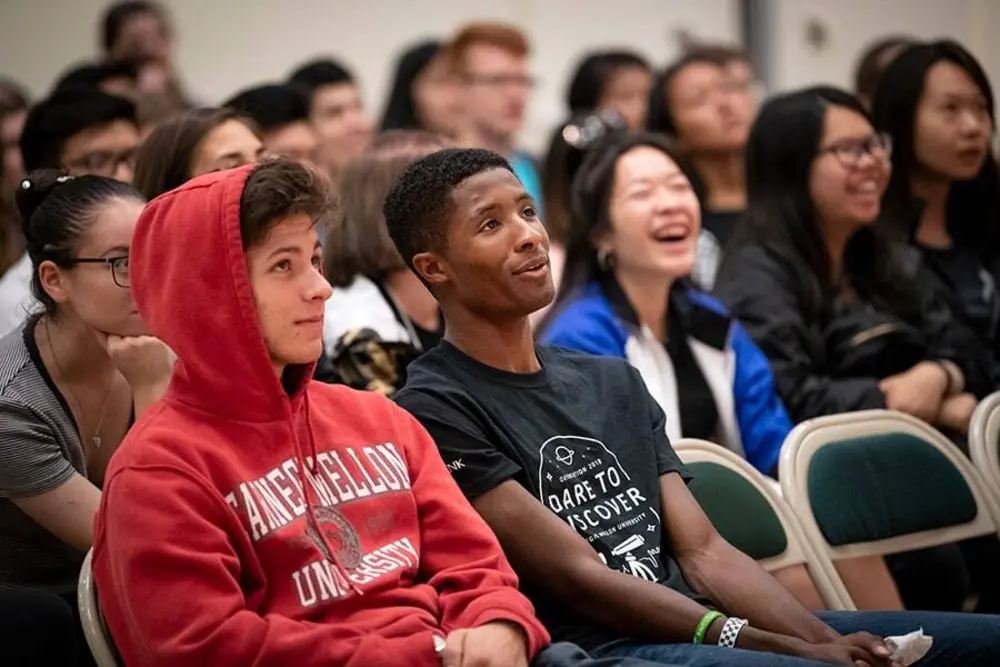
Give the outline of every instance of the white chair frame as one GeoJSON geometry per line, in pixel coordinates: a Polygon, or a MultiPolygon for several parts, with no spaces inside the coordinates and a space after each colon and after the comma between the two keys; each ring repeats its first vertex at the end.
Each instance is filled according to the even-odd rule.
{"type": "Polygon", "coordinates": [[[684,463],[707,462],[723,466],[739,474],[751,484],[771,506],[779,520],[787,538],[787,547],[783,554],[758,561],[763,568],[769,572],[795,565],[804,564],[827,608],[834,610],[856,610],[855,606],[844,584],[830,559],[811,545],[800,522],[787,502],[782,498],[780,487],[776,481],[760,473],[746,461],[731,451],[709,441],[688,438],[676,441],[673,447],[684,463]]]}

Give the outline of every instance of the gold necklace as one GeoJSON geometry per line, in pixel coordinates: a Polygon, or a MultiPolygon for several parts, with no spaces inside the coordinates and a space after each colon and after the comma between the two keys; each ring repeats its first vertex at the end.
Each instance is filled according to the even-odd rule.
{"type": "MultiPolygon", "coordinates": [[[[101,433],[110,396],[113,380],[113,376],[105,392],[97,426],[90,440],[96,448],[100,448],[102,444],[101,433]]],[[[48,319],[43,319],[47,343],[54,362],[61,378],[66,376],[58,359],[56,352],[51,340],[49,325],[48,319]]],[[[74,402],[82,417],[85,412],[81,402],[67,385],[66,390],[73,402],[74,402]]],[[[84,434],[81,432],[81,439],[84,434]]]]}

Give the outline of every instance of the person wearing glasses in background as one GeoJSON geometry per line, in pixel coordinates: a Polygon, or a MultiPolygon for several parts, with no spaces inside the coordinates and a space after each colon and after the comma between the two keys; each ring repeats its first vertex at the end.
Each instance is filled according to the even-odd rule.
{"type": "MultiPolygon", "coordinates": [[[[836,88],[816,87],[775,97],[765,104],[750,135],[747,148],[748,211],[724,256],[715,291],[771,361],[776,388],[794,423],[821,416],[870,409],[890,409],[905,412],[962,441],[971,413],[968,407],[991,390],[990,357],[949,304],[948,295],[937,284],[916,250],[891,242],[877,224],[890,175],[893,146],[888,136],[877,132],[866,109],[856,97],[836,88]]],[[[956,545],[894,555],[887,558],[906,609],[957,610],[968,595],[968,569],[956,545]]]]}
{"type": "Polygon", "coordinates": [[[537,202],[542,202],[541,183],[535,158],[517,147],[517,135],[523,129],[526,109],[535,82],[529,71],[530,44],[526,35],[514,26],[498,22],[474,22],[461,27],[447,49],[451,67],[458,76],[463,88],[465,119],[457,139],[457,145],[493,150],[509,160],[517,176],[537,202]]]}
{"type": "MultiPolygon", "coordinates": [[[[134,159],[140,140],[135,105],[128,100],[101,92],[92,90],[57,93],[32,107],[24,126],[20,141],[20,149],[25,170],[53,169],[76,175],[91,174],[107,177],[126,183],[132,183],[134,159]]],[[[30,285],[32,263],[25,252],[0,279],[0,337],[9,332],[24,320],[32,303],[30,285]]]]}
{"type": "Polygon", "coordinates": [[[172,370],[172,353],[158,340],[148,336],[130,295],[129,249],[134,228],[145,201],[126,183],[95,175],[70,176],[51,169],[32,172],[19,186],[17,197],[31,269],[31,290],[38,307],[21,326],[0,340],[0,591],[0,626],[14,623],[21,633],[13,647],[13,664],[30,664],[19,661],[21,641],[37,662],[75,665],[88,652],[76,621],[69,636],[57,634],[64,619],[77,617],[75,589],[80,566],[93,538],[93,525],[107,463],[136,418],[164,393],[172,370]],[[75,652],[76,658],[52,661],[39,658],[40,647],[61,643],[50,650],[75,652]],[[68,647],[74,635],[78,635],[75,647],[68,647]]]}

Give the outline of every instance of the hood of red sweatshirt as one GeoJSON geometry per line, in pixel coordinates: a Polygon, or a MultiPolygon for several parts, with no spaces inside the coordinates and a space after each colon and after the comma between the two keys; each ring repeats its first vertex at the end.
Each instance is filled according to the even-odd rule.
{"type": "MultiPolygon", "coordinates": [[[[240,421],[268,421],[288,416],[288,395],[276,374],[260,328],[242,244],[239,220],[241,194],[253,166],[201,176],[153,200],[145,208],[137,224],[130,251],[131,290],[141,316],[152,333],[170,346],[178,358],[168,394],[205,412],[240,421]]],[[[312,366],[286,369],[297,377],[292,400],[300,398],[312,374],[312,366]]]]}

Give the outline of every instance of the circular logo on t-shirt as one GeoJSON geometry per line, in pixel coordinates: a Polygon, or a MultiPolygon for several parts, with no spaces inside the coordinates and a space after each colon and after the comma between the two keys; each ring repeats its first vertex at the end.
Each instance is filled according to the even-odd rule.
{"type": "Polygon", "coordinates": [[[321,539],[315,532],[311,523],[307,523],[306,531],[309,536],[328,560],[332,560],[335,555],[337,564],[346,569],[355,569],[360,565],[362,553],[358,533],[344,515],[336,509],[331,507],[315,507],[314,512],[321,531],[326,540],[321,539]],[[327,548],[327,543],[334,550],[335,554],[330,554],[327,548]]]}
{"type": "Polygon", "coordinates": [[[576,436],[558,436],[548,439],[539,449],[538,489],[540,501],[565,521],[589,542],[606,565],[622,572],[654,582],[662,579],[662,564],[659,558],[661,529],[659,516],[654,507],[659,498],[650,498],[636,485],[613,452],[600,440],[576,436]]]}

